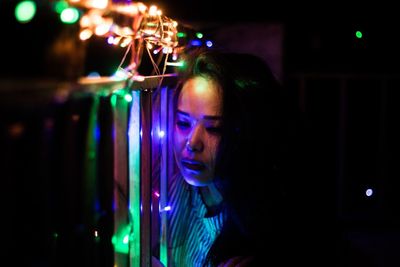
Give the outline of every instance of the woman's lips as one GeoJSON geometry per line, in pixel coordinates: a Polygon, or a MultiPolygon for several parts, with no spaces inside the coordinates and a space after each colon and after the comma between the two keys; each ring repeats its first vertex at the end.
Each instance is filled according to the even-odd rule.
{"type": "Polygon", "coordinates": [[[199,171],[203,171],[201,170],[205,169],[205,165],[202,162],[191,160],[182,160],[182,165],[186,168],[190,170],[199,171]]]}

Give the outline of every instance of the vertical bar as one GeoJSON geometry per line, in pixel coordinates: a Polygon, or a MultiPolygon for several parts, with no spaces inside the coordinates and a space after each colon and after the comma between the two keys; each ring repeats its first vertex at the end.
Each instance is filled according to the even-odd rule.
{"type": "Polygon", "coordinates": [[[85,224],[89,227],[94,227],[95,223],[95,210],[96,188],[96,177],[97,141],[98,143],[97,136],[98,126],[97,121],[97,117],[99,102],[98,96],[93,94],[93,99],[91,105],[88,121],[88,127],[86,139],[86,143],[84,167],[84,218],[85,224]]]}
{"type": "Polygon", "coordinates": [[[129,262],[128,252],[129,254],[129,244],[125,240],[129,238],[130,226],[129,222],[128,197],[129,192],[128,175],[128,162],[127,147],[128,143],[126,138],[128,113],[127,115],[128,103],[116,92],[111,97],[111,103],[113,110],[113,127],[114,161],[114,198],[113,202],[114,216],[114,234],[112,240],[114,247],[114,262],[115,266],[128,266],[129,262]]]}
{"type": "Polygon", "coordinates": [[[151,259],[151,196],[152,174],[151,170],[152,164],[152,148],[151,144],[152,114],[152,95],[151,90],[145,90],[141,90],[141,160],[141,221],[140,225],[141,229],[141,267],[150,267],[151,259]]]}
{"type": "Polygon", "coordinates": [[[84,243],[84,259],[80,259],[87,265],[96,265],[96,257],[91,256],[91,252],[95,250],[95,231],[97,231],[97,224],[98,212],[95,208],[97,199],[97,174],[96,170],[97,160],[97,142],[98,120],[97,118],[98,114],[99,100],[98,96],[95,94],[91,96],[90,106],[91,105],[87,120],[88,126],[85,147],[84,169],[83,186],[83,204],[84,208],[83,213],[83,224],[88,232],[89,238],[84,243]]]}
{"type": "Polygon", "coordinates": [[[129,239],[130,241],[130,267],[140,267],[140,242],[141,238],[140,227],[140,159],[140,91],[136,91],[132,91],[132,99],[130,111],[128,138],[129,142],[128,147],[129,169],[129,210],[132,228],[131,234],[129,239]]]}
{"type": "Polygon", "coordinates": [[[167,253],[168,255],[167,237],[167,215],[164,209],[167,205],[167,187],[168,167],[168,163],[167,159],[168,155],[168,133],[167,135],[168,127],[168,88],[164,86],[161,90],[160,113],[161,127],[162,135],[160,135],[161,145],[161,162],[160,185],[160,194],[161,226],[160,249],[160,261],[165,265],[163,266],[168,266],[168,260],[167,253]]]}

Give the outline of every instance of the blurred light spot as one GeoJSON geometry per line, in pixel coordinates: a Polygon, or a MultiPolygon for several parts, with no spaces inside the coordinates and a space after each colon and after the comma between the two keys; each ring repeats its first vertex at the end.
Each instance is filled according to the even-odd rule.
{"type": "Polygon", "coordinates": [[[89,78],[100,78],[101,77],[99,73],[95,71],[91,72],[86,76],[89,78]]]}
{"type": "Polygon", "coordinates": [[[365,193],[367,197],[369,197],[373,195],[373,189],[369,189],[371,188],[367,189],[365,193]]]}
{"type": "Polygon", "coordinates": [[[9,126],[8,130],[9,134],[12,138],[17,138],[21,136],[25,130],[25,128],[23,124],[18,122],[19,123],[15,123],[9,126]]]}
{"type": "Polygon", "coordinates": [[[202,44],[200,40],[194,39],[196,40],[192,40],[191,43],[192,46],[201,46],[201,44],[202,44]]]}
{"type": "Polygon", "coordinates": [[[23,1],[19,3],[18,3],[15,9],[15,16],[18,21],[22,23],[26,23],[32,20],[36,13],[36,6],[35,2],[31,1],[23,1]]]}
{"type": "Polygon", "coordinates": [[[68,24],[72,24],[78,21],[79,17],[79,11],[75,8],[67,8],[63,10],[60,15],[60,18],[62,22],[68,24]]]}
{"type": "Polygon", "coordinates": [[[75,114],[71,116],[72,121],[76,122],[79,121],[80,116],[77,114],[75,114]]]}

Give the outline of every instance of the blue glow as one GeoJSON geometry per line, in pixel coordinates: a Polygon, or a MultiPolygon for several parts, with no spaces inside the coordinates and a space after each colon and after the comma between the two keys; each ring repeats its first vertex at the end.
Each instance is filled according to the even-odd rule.
{"type": "Polygon", "coordinates": [[[96,124],[95,129],[95,139],[97,142],[100,138],[100,134],[101,135],[100,129],[98,124],[96,124]]]}
{"type": "Polygon", "coordinates": [[[196,40],[192,40],[191,43],[192,46],[201,46],[202,44],[203,43],[199,40],[195,39],[196,40]]]}
{"type": "Polygon", "coordinates": [[[97,78],[101,77],[99,73],[95,71],[91,72],[86,76],[89,78],[97,78]]]}
{"type": "Polygon", "coordinates": [[[207,42],[206,40],[206,46],[208,47],[212,47],[213,45],[212,41],[208,40],[207,42]]]}

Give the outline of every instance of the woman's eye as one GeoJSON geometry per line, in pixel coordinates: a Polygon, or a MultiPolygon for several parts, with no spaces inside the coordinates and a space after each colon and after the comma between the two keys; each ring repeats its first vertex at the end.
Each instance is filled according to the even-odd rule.
{"type": "Polygon", "coordinates": [[[220,128],[222,127],[208,127],[206,128],[208,132],[216,134],[220,134],[222,129],[220,128]]]}
{"type": "Polygon", "coordinates": [[[178,127],[178,128],[182,129],[186,129],[190,127],[190,123],[185,121],[177,121],[176,124],[178,127]]]}

